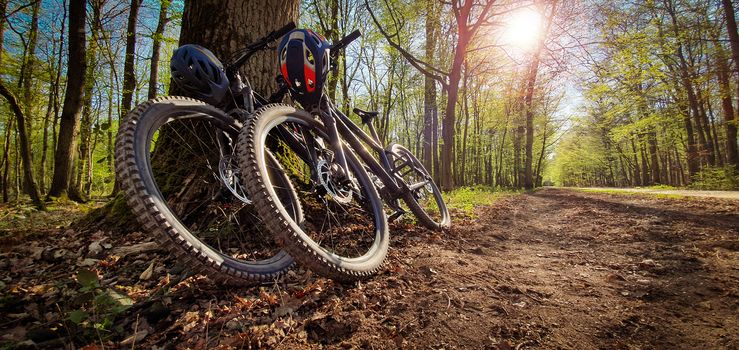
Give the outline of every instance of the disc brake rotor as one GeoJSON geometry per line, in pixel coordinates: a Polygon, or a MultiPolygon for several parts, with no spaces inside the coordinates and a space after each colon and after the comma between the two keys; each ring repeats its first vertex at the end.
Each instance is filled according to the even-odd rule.
{"type": "Polygon", "coordinates": [[[317,164],[318,178],[321,184],[324,188],[329,196],[331,196],[336,202],[344,204],[352,201],[352,190],[350,186],[339,184],[336,180],[332,170],[332,165],[325,160],[320,160],[317,164]]]}
{"type": "Polygon", "coordinates": [[[233,195],[239,200],[247,204],[251,204],[251,201],[248,197],[245,189],[240,180],[240,170],[235,160],[229,155],[224,155],[219,162],[219,172],[220,180],[233,195]]]}

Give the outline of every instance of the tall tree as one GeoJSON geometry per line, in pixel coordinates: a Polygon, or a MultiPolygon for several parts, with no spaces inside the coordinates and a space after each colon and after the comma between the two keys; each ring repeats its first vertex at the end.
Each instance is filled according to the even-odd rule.
{"type": "MultiPolygon", "coordinates": [[[[531,190],[534,186],[533,171],[532,165],[533,161],[534,125],[533,120],[534,116],[533,109],[533,101],[537,77],[542,54],[545,49],[545,43],[556,13],[557,1],[554,0],[549,2],[549,15],[545,17],[544,27],[542,31],[539,35],[537,46],[532,56],[530,65],[527,72],[525,94],[524,98],[526,138],[525,149],[524,187],[531,190]]],[[[539,6],[542,13],[544,6],[539,6]]]]}
{"type": "Polygon", "coordinates": [[[32,135],[33,127],[33,114],[32,110],[33,100],[33,78],[36,66],[35,61],[36,55],[35,55],[38,39],[38,31],[39,13],[41,1],[35,1],[31,8],[31,24],[28,33],[28,45],[24,55],[21,82],[23,87],[22,94],[22,98],[24,110],[24,114],[26,118],[26,128],[32,135]]]}
{"type": "MultiPolygon", "coordinates": [[[[736,81],[737,85],[736,90],[736,96],[739,98],[739,35],[736,20],[736,15],[731,0],[722,0],[722,4],[726,20],[726,27],[728,34],[735,69],[736,81]]],[[[727,119],[727,156],[729,162],[739,169],[739,154],[737,150],[737,129],[739,126],[739,99],[734,110],[734,115],[733,120],[727,119]]]]}
{"type": "Polygon", "coordinates": [[[69,0],[69,28],[67,76],[67,86],[60,120],[58,139],[54,162],[54,174],[48,196],[55,197],[67,194],[73,199],[80,199],[79,194],[70,192],[70,181],[73,161],[76,156],[76,145],[86,71],[86,53],[85,32],[86,0],[69,0]]]}
{"type": "Polygon", "coordinates": [[[452,172],[454,157],[455,131],[455,119],[463,64],[467,56],[467,51],[471,42],[483,23],[487,21],[490,10],[495,1],[489,0],[480,3],[474,0],[453,0],[450,5],[456,26],[456,39],[454,43],[454,49],[450,66],[448,73],[416,57],[398,43],[398,27],[393,35],[389,34],[382,26],[371,9],[368,3],[365,4],[377,28],[393,48],[397,49],[408,62],[424,74],[433,78],[442,84],[443,90],[447,93],[445,112],[442,119],[442,146],[440,163],[441,167],[440,171],[441,185],[444,190],[450,190],[454,185],[454,176],[452,172]]]}
{"type": "Polygon", "coordinates": [[[171,0],[160,0],[160,7],[158,21],[156,29],[153,35],[152,50],[150,70],[148,93],[148,100],[156,97],[158,89],[157,89],[159,65],[161,46],[163,39],[165,28],[169,21],[168,10],[171,0]]]}
{"type": "MultiPolygon", "coordinates": [[[[433,173],[434,164],[438,162],[438,143],[434,136],[437,136],[435,131],[438,126],[437,90],[435,80],[430,75],[424,75],[424,118],[423,141],[423,150],[422,155],[424,167],[433,173]]],[[[440,28],[438,7],[435,1],[426,1],[425,28],[425,61],[433,64],[436,53],[436,41],[440,28]]]]}
{"type": "Polygon", "coordinates": [[[45,206],[42,200],[33,175],[33,166],[31,158],[30,144],[26,127],[25,115],[14,94],[0,81],[0,93],[8,102],[16,117],[18,133],[20,140],[21,155],[24,169],[23,177],[29,194],[34,205],[40,210],[44,210],[45,206]]]}
{"type": "Polygon", "coordinates": [[[121,109],[121,119],[123,119],[125,115],[131,108],[133,94],[136,87],[136,78],[134,69],[136,48],[136,25],[140,6],[143,0],[131,0],[126,32],[126,47],[124,63],[122,100],[121,109]]]}

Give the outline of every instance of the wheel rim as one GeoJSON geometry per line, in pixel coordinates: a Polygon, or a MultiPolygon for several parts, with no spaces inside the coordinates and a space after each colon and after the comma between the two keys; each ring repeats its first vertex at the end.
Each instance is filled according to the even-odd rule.
{"type": "Polygon", "coordinates": [[[231,140],[235,139],[233,129],[223,130],[223,125],[216,120],[200,114],[185,115],[173,111],[172,115],[160,117],[161,122],[152,128],[145,146],[148,165],[145,170],[153,183],[165,215],[178,229],[179,234],[204,256],[216,261],[220,261],[239,270],[249,270],[250,266],[270,265],[280,260],[288,266],[291,260],[274,242],[251,204],[243,200],[245,196],[238,196],[240,188],[238,182],[224,183],[224,174],[228,180],[231,164],[223,164],[223,158],[232,154],[231,140]]]}
{"type": "MultiPolygon", "coordinates": [[[[425,169],[418,159],[409,152],[403,148],[397,148],[392,161],[395,174],[401,177],[410,191],[410,197],[425,214],[432,221],[437,225],[445,225],[449,220],[448,213],[440,191],[434,182],[432,177],[425,169]]],[[[407,207],[408,204],[402,204],[407,207]]]]}
{"type": "MultiPolygon", "coordinates": [[[[351,168],[349,176],[342,181],[337,180],[327,169],[335,167],[332,161],[331,152],[324,149],[322,144],[328,144],[322,131],[307,126],[299,119],[286,117],[276,118],[265,127],[260,144],[268,146],[263,148],[275,154],[281,169],[288,173],[304,212],[303,221],[299,222],[291,221],[291,225],[297,232],[304,242],[315,250],[325,252],[324,257],[339,263],[360,263],[378,258],[376,253],[380,246],[385,219],[381,204],[369,204],[367,190],[363,187],[370,183],[366,173],[360,173],[361,165],[354,159],[348,159],[351,168]],[[304,144],[306,140],[315,139],[314,149],[319,159],[314,165],[306,157],[307,147],[289,147],[285,137],[292,137],[304,144]]],[[[264,180],[268,192],[273,193],[278,186],[266,179],[264,180]]],[[[264,156],[256,155],[262,171],[270,167],[263,161],[264,156]]]]}

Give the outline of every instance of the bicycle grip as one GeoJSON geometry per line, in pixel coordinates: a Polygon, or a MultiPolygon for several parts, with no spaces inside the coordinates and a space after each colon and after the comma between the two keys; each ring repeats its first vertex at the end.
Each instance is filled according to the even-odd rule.
{"type": "Polygon", "coordinates": [[[295,23],[291,21],[289,23],[273,32],[269,35],[270,41],[276,40],[283,36],[292,30],[296,28],[296,24],[295,23]]]}
{"type": "Polygon", "coordinates": [[[360,31],[359,30],[355,30],[343,38],[339,40],[336,44],[332,45],[331,49],[332,51],[336,51],[340,50],[344,48],[353,41],[360,37],[362,35],[360,31]]]}

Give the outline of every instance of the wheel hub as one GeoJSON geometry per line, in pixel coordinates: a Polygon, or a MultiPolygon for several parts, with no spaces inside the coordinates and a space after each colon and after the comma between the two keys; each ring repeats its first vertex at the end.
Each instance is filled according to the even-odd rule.
{"type": "MultiPolygon", "coordinates": [[[[352,191],[351,186],[346,184],[342,184],[336,173],[339,168],[334,164],[329,163],[325,160],[320,160],[317,165],[318,178],[320,183],[323,187],[328,195],[334,199],[335,201],[343,204],[351,202],[352,198],[352,191]]],[[[351,181],[348,181],[350,185],[351,181]]]]}
{"type": "Polygon", "coordinates": [[[241,182],[239,168],[232,156],[226,155],[221,158],[219,165],[219,175],[221,181],[231,193],[233,195],[239,200],[247,204],[251,204],[252,202],[248,197],[245,189],[241,182]]]}

